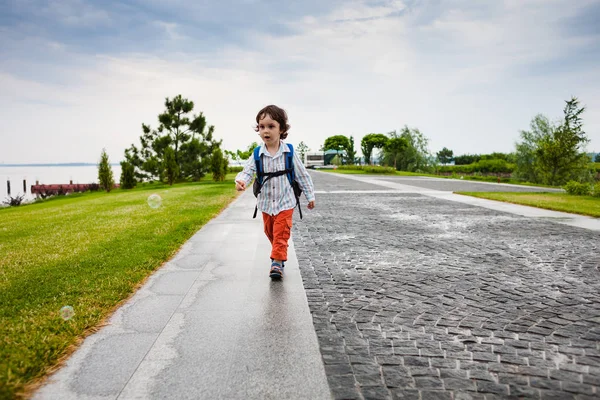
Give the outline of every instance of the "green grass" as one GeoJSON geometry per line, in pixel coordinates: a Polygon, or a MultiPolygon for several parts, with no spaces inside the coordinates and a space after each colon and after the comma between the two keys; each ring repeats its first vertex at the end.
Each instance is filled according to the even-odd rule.
{"type": "Polygon", "coordinates": [[[354,169],[350,170],[340,169],[318,169],[318,171],[324,172],[328,172],[340,174],[351,174],[374,175],[387,175],[410,176],[422,176],[441,177],[436,175],[421,173],[417,173],[404,171],[395,171],[395,173],[388,173],[384,172],[378,173],[374,173],[363,170],[354,169]]]}
{"type": "Polygon", "coordinates": [[[600,198],[589,196],[576,196],[563,193],[549,193],[495,192],[457,192],[455,193],[476,197],[530,206],[557,211],[572,213],[596,217],[600,217],[600,198]]]}
{"type": "Polygon", "coordinates": [[[63,196],[24,206],[0,209],[0,399],[23,396],[23,390],[44,375],[70,352],[79,339],[91,332],[158,267],[174,255],[178,248],[201,227],[227,206],[236,195],[233,186],[233,174],[223,183],[206,182],[177,184],[172,187],[160,184],[151,184],[129,191],[121,190],[63,196]],[[150,208],[145,200],[152,192],[162,196],[162,206],[157,209],[150,208]],[[60,318],[59,309],[66,305],[73,306],[75,317],[67,321],[60,318]]]}
{"type": "MultiPolygon", "coordinates": [[[[464,180],[479,181],[497,183],[497,177],[493,176],[471,176],[458,174],[455,176],[449,176],[426,173],[422,173],[402,171],[397,171],[391,173],[383,172],[374,173],[358,169],[341,169],[319,169],[319,171],[344,174],[382,175],[411,176],[421,176],[437,178],[452,179],[459,179],[464,180]],[[464,177],[461,179],[460,176],[464,177]]],[[[560,187],[541,184],[536,184],[528,182],[524,182],[511,178],[501,178],[499,182],[503,183],[539,187],[556,188],[560,187]]]]}

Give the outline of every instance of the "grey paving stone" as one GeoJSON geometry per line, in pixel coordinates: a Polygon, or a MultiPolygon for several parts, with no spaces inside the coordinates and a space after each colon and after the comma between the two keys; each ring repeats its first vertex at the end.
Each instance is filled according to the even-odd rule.
{"type": "Polygon", "coordinates": [[[332,388],[331,391],[334,399],[337,400],[348,400],[361,399],[362,397],[360,394],[358,389],[354,388],[351,388],[344,387],[340,388],[332,388]]]}
{"type": "Polygon", "coordinates": [[[443,382],[441,379],[433,377],[416,377],[415,380],[415,384],[417,388],[430,389],[442,389],[443,387],[443,382]]]}
{"type": "Polygon", "coordinates": [[[575,399],[575,395],[567,393],[563,391],[541,391],[541,400],[566,400],[575,399]]]}
{"type": "Polygon", "coordinates": [[[355,373],[355,378],[357,382],[361,387],[368,386],[382,386],[383,384],[382,376],[378,373],[379,374],[361,374],[355,373]]]}
{"type": "Polygon", "coordinates": [[[451,390],[469,390],[476,391],[476,386],[474,381],[467,379],[447,378],[443,380],[445,388],[451,390]]]}
{"type": "MultiPolygon", "coordinates": [[[[371,357],[383,368],[382,375],[394,398],[418,398],[414,391],[398,386],[404,384],[418,390],[449,395],[455,399],[482,399],[503,398],[516,393],[533,398],[552,397],[555,393],[574,394],[564,390],[560,384],[579,386],[584,393],[587,385],[596,385],[600,372],[588,368],[597,368],[596,358],[600,358],[600,306],[600,283],[597,278],[600,266],[600,233],[540,219],[533,219],[422,195],[418,190],[439,189],[450,183],[391,177],[382,179],[389,183],[409,185],[397,193],[376,191],[378,178],[372,178],[369,183],[316,173],[313,177],[318,191],[318,207],[294,227],[294,240],[304,281],[311,298],[319,299],[312,308],[327,329],[316,330],[323,349],[328,336],[367,340],[367,343],[345,344],[346,355],[371,357]],[[406,368],[416,377],[390,371],[386,367],[406,368]],[[337,186],[370,193],[330,192],[337,186]],[[439,369],[439,377],[423,374],[431,369],[439,369]],[[483,378],[475,381],[466,378],[467,372],[483,378]],[[446,379],[458,388],[453,390],[443,385],[446,379]],[[474,386],[481,393],[461,389],[474,386]]],[[[513,187],[489,186],[485,189],[506,190],[513,187]]]]}
{"type": "Polygon", "coordinates": [[[494,382],[486,381],[481,381],[477,380],[476,383],[478,392],[486,393],[490,393],[504,395],[508,395],[508,385],[502,384],[498,384],[494,382]]]}
{"type": "Polygon", "coordinates": [[[147,297],[136,302],[128,309],[123,318],[125,328],[139,332],[158,333],[162,330],[177,308],[183,299],[183,295],[159,295],[147,297]]]}
{"type": "Polygon", "coordinates": [[[71,383],[72,389],[81,395],[94,396],[117,396],[133,373],[156,339],[157,334],[151,333],[137,333],[129,334],[112,335],[100,341],[93,347],[89,356],[85,359],[77,376],[71,383]]]}
{"type": "Polygon", "coordinates": [[[378,386],[370,386],[368,387],[362,387],[361,390],[362,395],[365,400],[381,400],[392,399],[392,395],[390,391],[386,387],[378,386]]]}
{"type": "Polygon", "coordinates": [[[520,385],[510,384],[509,386],[510,394],[510,398],[533,399],[540,399],[541,395],[539,389],[534,388],[524,385],[520,385]]]}
{"type": "Polygon", "coordinates": [[[356,383],[354,375],[350,374],[346,375],[333,375],[329,374],[327,378],[329,386],[332,388],[348,388],[355,387],[356,383]]]}
{"type": "Polygon", "coordinates": [[[398,389],[390,391],[392,392],[392,398],[395,400],[420,400],[420,395],[418,390],[416,389],[398,389]]]}
{"type": "Polygon", "coordinates": [[[420,392],[421,396],[421,400],[452,400],[452,393],[445,391],[433,391],[423,390],[420,392]]]}

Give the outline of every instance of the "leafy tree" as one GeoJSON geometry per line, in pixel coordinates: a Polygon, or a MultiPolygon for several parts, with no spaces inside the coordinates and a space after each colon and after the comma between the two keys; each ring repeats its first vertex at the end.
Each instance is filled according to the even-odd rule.
{"type": "MultiPolygon", "coordinates": [[[[400,169],[408,171],[421,171],[430,167],[432,163],[432,158],[429,153],[428,146],[428,140],[418,129],[405,126],[401,131],[400,137],[404,138],[408,145],[401,159],[402,164],[400,169]]],[[[398,135],[393,131],[392,137],[398,135]]]]}
{"type": "MultiPolygon", "coordinates": [[[[227,157],[223,156],[222,169],[222,178],[224,178],[220,181],[222,181],[225,179],[228,172],[229,166],[229,159],[228,161],[227,157]]],[[[221,150],[219,149],[214,149],[217,150],[221,150]]]]}
{"type": "Polygon", "coordinates": [[[349,136],[349,145],[347,149],[346,147],[346,155],[347,163],[351,165],[354,165],[356,156],[356,152],[354,144],[354,140],[353,136],[349,136]]]}
{"type": "Polygon", "coordinates": [[[101,154],[101,158],[98,167],[98,178],[100,186],[107,192],[110,192],[114,186],[113,172],[110,166],[109,159],[105,149],[103,149],[101,154]]]}
{"type": "Polygon", "coordinates": [[[528,182],[537,183],[541,183],[541,168],[538,162],[537,154],[537,150],[543,138],[551,136],[554,128],[551,122],[545,116],[538,114],[533,119],[530,124],[530,131],[520,131],[521,142],[516,143],[516,160],[515,175],[517,178],[528,182]]]}
{"type": "Polygon", "coordinates": [[[385,153],[386,159],[387,164],[393,164],[394,169],[398,169],[398,159],[403,157],[408,147],[408,143],[406,138],[397,136],[389,139],[383,148],[385,153]]]}
{"type": "Polygon", "coordinates": [[[386,135],[378,133],[371,133],[364,136],[361,141],[361,150],[363,154],[365,160],[365,164],[369,165],[372,164],[372,153],[374,148],[382,149],[388,141],[388,137],[386,135]]]}
{"type": "Polygon", "coordinates": [[[336,150],[338,153],[338,157],[340,151],[345,151],[347,155],[350,148],[350,141],[347,136],[341,135],[335,135],[327,138],[326,139],[323,146],[323,151],[330,150],[336,150]]]}
{"type": "Polygon", "coordinates": [[[477,162],[481,159],[481,155],[473,154],[465,154],[458,156],[454,157],[455,166],[456,165],[468,165],[477,162]]]}
{"type": "Polygon", "coordinates": [[[522,142],[516,144],[516,174],[518,178],[537,183],[544,183],[552,185],[560,185],[570,180],[580,180],[589,178],[589,171],[587,170],[589,159],[584,152],[585,145],[589,140],[582,128],[583,124],[581,114],[585,111],[585,107],[580,107],[578,99],[574,97],[567,101],[564,110],[564,120],[558,125],[552,123],[545,117],[539,114],[531,121],[531,131],[521,131],[522,142]]]}
{"type": "Polygon", "coordinates": [[[181,147],[182,161],[182,169],[181,176],[184,178],[196,181],[201,179],[210,169],[210,156],[215,148],[220,148],[221,141],[217,141],[213,140],[214,127],[210,126],[202,141],[198,138],[194,137],[190,142],[184,143],[181,147]]]}
{"type": "Polygon", "coordinates": [[[178,178],[197,180],[201,178],[210,168],[209,160],[214,148],[220,146],[222,142],[213,140],[214,126],[209,126],[207,130],[206,119],[201,111],[198,115],[189,116],[194,107],[194,103],[177,95],[172,100],[165,98],[165,111],[158,116],[159,126],[155,131],[148,125],[142,124],[143,135],[139,137],[141,145],[139,149],[134,145],[125,150],[126,161],[136,167],[136,176],[140,179],[156,179],[163,176],[165,150],[169,147],[173,148],[175,162],[178,166],[178,178]]]}
{"type": "Polygon", "coordinates": [[[301,159],[304,163],[305,155],[308,151],[310,151],[309,147],[302,141],[298,144],[297,149],[296,149],[301,159]]]}
{"type": "Polygon", "coordinates": [[[180,175],[179,166],[176,160],[174,150],[169,146],[165,149],[164,153],[163,170],[164,178],[171,187],[180,175]]]}
{"type": "Polygon", "coordinates": [[[600,153],[597,153],[595,156],[594,162],[599,163],[600,163],[600,153]]]}
{"type": "Polygon", "coordinates": [[[323,150],[347,150],[350,146],[350,141],[346,136],[342,135],[337,135],[326,138],[323,146],[323,150]]]}
{"type": "Polygon", "coordinates": [[[436,153],[437,159],[440,163],[445,164],[449,164],[453,159],[453,151],[444,147],[443,149],[436,153]]]}
{"type": "Polygon", "coordinates": [[[244,161],[248,159],[252,154],[254,150],[258,145],[258,143],[256,142],[252,142],[247,148],[246,150],[241,150],[239,149],[234,152],[226,150],[225,149],[225,154],[231,157],[233,160],[238,161],[244,161]]]}
{"type": "Polygon", "coordinates": [[[338,166],[342,164],[341,161],[341,159],[339,155],[335,155],[330,161],[332,165],[336,165],[338,166]]]}
{"type": "Polygon", "coordinates": [[[135,169],[133,165],[125,161],[121,161],[121,171],[120,184],[122,189],[130,189],[135,187],[137,183],[135,176],[135,169]]]}
{"type": "Polygon", "coordinates": [[[214,181],[219,182],[224,181],[227,168],[227,163],[222,151],[218,148],[214,148],[211,159],[211,169],[214,181]]]}
{"type": "Polygon", "coordinates": [[[543,136],[538,145],[536,152],[543,176],[544,182],[553,185],[558,185],[563,184],[576,175],[578,175],[585,169],[588,159],[584,151],[585,145],[589,140],[582,128],[583,122],[580,115],[585,111],[585,107],[580,107],[578,99],[574,97],[567,101],[564,110],[564,120],[561,125],[552,130],[552,134],[543,136]]]}
{"type": "Polygon", "coordinates": [[[484,154],[480,156],[480,160],[500,160],[509,161],[509,159],[511,155],[509,152],[509,154],[498,152],[494,152],[489,154],[484,154]]]}

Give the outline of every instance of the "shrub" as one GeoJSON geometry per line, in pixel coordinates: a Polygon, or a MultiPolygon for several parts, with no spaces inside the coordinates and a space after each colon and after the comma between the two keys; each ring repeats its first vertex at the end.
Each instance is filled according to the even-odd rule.
{"type": "Polygon", "coordinates": [[[243,169],[243,167],[241,166],[229,166],[228,168],[228,172],[231,173],[238,173],[242,171],[243,169]]]}
{"type": "Polygon", "coordinates": [[[438,170],[441,173],[464,174],[474,173],[473,167],[473,164],[468,164],[470,165],[466,165],[444,166],[440,166],[438,170]]]}
{"type": "Polygon", "coordinates": [[[509,163],[504,160],[498,159],[487,159],[485,160],[481,160],[475,163],[474,164],[474,170],[479,172],[486,173],[511,173],[514,169],[514,164],[509,163]]]}
{"type": "Polygon", "coordinates": [[[477,181],[494,182],[498,182],[498,180],[502,183],[510,183],[510,178],[506,177],[487,176],[477,175],[474,175],[470,176],[464,176],[463,179],[465,179],[477,181]]]}
{"type": "Polygon", "coordinates": [[[480,160],[481,159],[481,155],[472,154],[466,154],[464,155],[456,156],[454,157],[455,163],[455,165],[468,165],[476,162],[480,160]]]}
{"type": "Polygon", "coordinates": [[[586,183],[582,183],[574,181],[569,181],[564,187],[565,190],[568,194],[573,195],[578,195],[580,196],[589,195],[591,191],[591,187],[590,184],[586,183]]]}
{"type": "Polygon", "coordinates": [[[593,189],[592,196],[600,198],[600,182],[596,182],[593,187],[593,189]]]}
{"type": "Polygon", "coordinates": [[[223,152],[218,148],[214,148],[211,158],[211,170],[213,177],[214,182],[220,182],[224,181],[226,168],[227,168],[226,163],[225,165],[226,160],[223,155],[223,152]]]}
{"type": "Polygon", "coordinates": [[[3,203],[4,204],[10,206],[20,206],[25,196],[24,194],[22,195],[18,195],[15,197],[13,197],[9,195],[3,203]]]}
{"type": "Polygon", "coordinates": [[[100,190],[100,185],[96,183],[90,183],[88,186],[88,190],[91,192],[95,192],[100,190]]]}
{"type": "Polygon", "coordinates": [[[341,170],[357,170],[364,171],[368,173],[379,174],[395,174],[396,170],[392,167],[387,167],[372,165],[363,165],[365,166],[357,165],[342,165],[337,168],[341,170]]]}
{"type": "Polygon", "coordinates": [[[487,159],[466,165],[440,166],[438,171],[442,173],[446,173],[450,172],[455,173],[470,174],[479,172],[480,173],[512,173],[515,167],[515,165],[500,159],[487,159]]]}
{"type": "Polygon", "coordinates": [[[125,161],[121,162],[122,171],[120,179],[121,189],[130,189],[135,187],[137,183],[135,177],[135,169],[133,165],[125,161]]]}

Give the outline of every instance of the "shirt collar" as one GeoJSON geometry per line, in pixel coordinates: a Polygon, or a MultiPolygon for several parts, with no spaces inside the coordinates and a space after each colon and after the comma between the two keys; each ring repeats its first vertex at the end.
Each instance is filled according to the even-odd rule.
{"type": "Polygon", "coordinates": [[[264,143],[261,143],[259,154],[259,156],[265,154],[267,154],[272,157],[275,157],[281,154],[281,152],[288,152],[290,151],[289,146],[287,146],[283,140],[280,140],[280,146],[278,152],[273,156],[271,156],[268,152],[264,143]]]}

